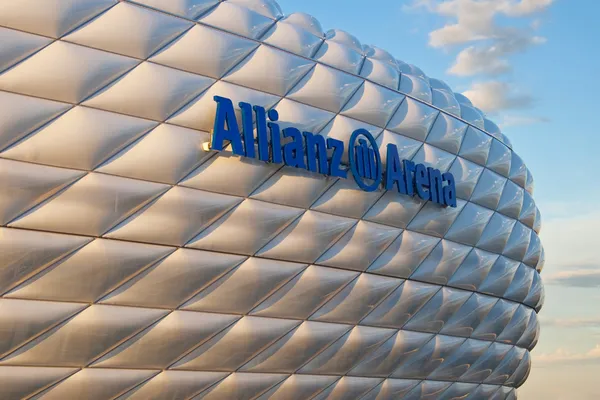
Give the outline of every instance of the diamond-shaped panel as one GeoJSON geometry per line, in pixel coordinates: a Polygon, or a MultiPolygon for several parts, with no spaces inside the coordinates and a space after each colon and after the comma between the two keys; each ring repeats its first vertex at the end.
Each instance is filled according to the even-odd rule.
{"type": "Polygon", "coordinates": [[[542,218],[532,197],[534,178],[501,130],[467,99],[442,82],[341,30],[325,30],[315,18],[301,12],[285,16],[275,0],[48,0],[42,3],[26,0],[0,3],[0,322],[0,397],[4,399],[263,399],[512,399],[530,371],[530,351],[540,338],[537,314],[545,298],[540,274],[546,257],[538,235],[542,218]],[[376,140],[385,166],[387,145],[395,144],[401,158],[454,174],[458,207],[447,207],[380,187],[371,193],[359,189],[350,173],[347,180],[235,155],[228,142],[220,153],[209,149],[216,109],[215,95],[232,99],[237,123],[242,126],[241,101],[278,111],[280,128],[290,127],[344,142],[343,169],[348,167],[348,140],[355,129],[367,129],[376,140]]]}

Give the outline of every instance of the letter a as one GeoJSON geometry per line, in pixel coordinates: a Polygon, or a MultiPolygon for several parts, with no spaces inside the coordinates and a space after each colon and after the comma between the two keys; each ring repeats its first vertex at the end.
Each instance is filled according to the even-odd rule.
{"type": "Polygon", "coordinates": [[[403,194],[407,194],[406,185],[398,153],[396,144],[387,144],[387,158],[386,173],[385,190],[392,190],[397,183],[398,192],[403,194]]]}
{"type": "Polygon", "coordinates": [[[441,178],[448,183],[443,189],[444,199],[444,203],[448,206],[453,207],[457,207],[456,194],[455,182],[454,177],[452,173],[444,173],[441,178]]]}
{"type": "Polygon", "coordinates": [[[236,117],[232,101],[229,99],[218,96],[214,96],[214,99],[217,103],[217,108],[211,144],[211,148],[214,150],[221,151],[224,147],[224,141],[229,141],[231,143],[233,154],[241,156],[245,155],[239,128],[236,117]]]}
{"type": "Polygon", "coordinates": [[[284,138],[292,138],[292,142],[286,143],[283,147],[283,153],[284,163],[289,166],[299,168],[306,169],[306,164],[304,158],[303,136],[299,130],[293,127],[289,127],[282,130],[284,138]]]}

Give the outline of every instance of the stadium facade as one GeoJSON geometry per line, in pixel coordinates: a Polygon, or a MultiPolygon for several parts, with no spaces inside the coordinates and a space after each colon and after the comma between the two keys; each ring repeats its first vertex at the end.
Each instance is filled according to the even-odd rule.
{"type": "Polygon", "coordinates": [[[544,298],[540,274],[545,256],[539,239],[540,215],[532,198],[533,177],[500,129],[465,97],[452,91],[446,84],[341,30],[324,31],[319,22],[306,14],[285,15],[273,0],[4,0],[0,6],[0,399],[238,400],[355,399],[514,399],[530,370],[530,353],[539,337],[538,313],[544,298]]]}

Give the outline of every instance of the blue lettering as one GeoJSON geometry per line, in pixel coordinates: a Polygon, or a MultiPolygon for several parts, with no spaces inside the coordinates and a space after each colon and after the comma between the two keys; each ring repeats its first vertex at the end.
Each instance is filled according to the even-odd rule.
{"type": "Polygon", "coordinates": [[[282,157],[281,138],[280,126],[276,123],[279,118],[279,114],[275,109],[271,109],[268,112],[269,121],[273,121],[267,123],[270,132],[271,146],[271,161],[274,163],[281,164],[283,161],[282,157]]]}
{"type": "MultiPolygon", "coordinates": [[[[348,174],[342,163],[345,153],[345,145],[342,141],[307,132],[302,132],[294,127],[288,127],[282,130],[278,124],[279,114],[275,109],[267,110],[263,107],[241,102],[239,106],[241,110],[241,131],[232,100],[215,95],[217,107],[211,143],[212,150],[222,151],[227,145],[231,144],[233,154],[258,159],[265,162],[284,164],[291,167],[306,169],[312,172],[346,179],[348,174]]],[[[397,145],[387,144],[387,164],[383,166],[377,142],[368,130],[358,129],[351,134],[347,153],[350,170],[358,186],[365,191],[376,191],[385,177],[384,190],[395,190],[399,193],[413,196],[417,194],[421,199],[453,207],[457,206],[456,190],[454,176],[448,172],[442,174],[440,170],[407,160],[400,161],[397,145]]]]}
{"type": "Polygon", "coordinates": [[[309,132],[304,132],[306,143],[306,154],[308,170],[313,172],[317,172],[317,159],[318,161],[318,171],[322,174],[327,174],[329,171],[329,167],[327,157],[327,152],[325,138],[320,135],[315,135],[309,132]]]}
{"type": "Polygon", "coordinates": [[[362,129],[357,129],[352,134],[349,141],[349,149],[348,154],[351,171],[359,187],[366,191],[372,191],[377,190],[382,179],[381,159],[376,141],[369,131],[362,129]],[[373,177],[373,182],[370,184],[364,182],[363,177],[373,177]],[[369,160],[370,156],[373,156],[373,161],[369,160]],[[371,148],[366,145],[368,140],[371,148]],[[359,144],[356,143],[358,139],[359,144]],[[373,150],[372,152],[368,150],[373,150]]]}
{"type": "Polygon", "coordinates": [[[211,148],[218,151],[224,150],[224,141],[228,141],[231,143],[233,154],[241,156],[245,155],[238,126],[232,101],[229,99],[218,96],[214,96],[214,99],[217,103],[217,107],[211,144],[211,148]]]}
{"type": "Polygon", "coordinates": [[[287,143],[283,146],[283,153],[284,163],[289,166],[299,168],[306,168],[304,157],[303,138],[301,132],[297,128],[291,127],[283,129],[283,138],[292,138],[292,141],[287,143]]]}
{"type": "Polygon", "coordinates": [[[367,177],[370,179],[377,179],[377,174],[381,172],[379,170],[378,172],[377,157],[379,155],[378,151],[376,156],[375,150],[371,148],[368,148],[365,153],[367,158],[366,166],[367,164],[368,166],[368,170],[367,177]]]}
{"type": "Polygon", "coordinates": [[[444,204],[443,184],[441,172],[437,169],[429,167],[428,169],[429,177],[429,181],[430,193],[431,201],[433,201],[440,204],[444,204]]]}
{"type": "MultiPolygon", "coordinates": [[[[362,141],[361,145],[357,146],[354,147],[354,152],[355,156],[357,173],[359,177],[366,177],[366,171],[365,156],[364,154],[366,145],[364,146],[363,147],[364,141],[362,141]]],[[[360,139],[359,142],[361,142],[360,139]]]]}
{"type": "Polygon", "coordinates": [[[251,158],[255,158],[254,136],[253,131],[253,124],[252,105],[242,102],[239,105],[241,110],[243,131],[244,143],[245,156],[251,158]]]}
{"type": "Polygon", "coordinates": [[[327,138],[327,148],[333,150],[331,161],[329,167],[329,175],[336,177],[347,178],[347,171],[341,169],[341,165],[342,159],[344,152],[344,142],[333,138],[327,138]]]}
{"type": "Polygon", "coordinates": [[[404,179],[404,175],[402,170],[396,144],[387,144],[387,158],[386,173],[385,190],[393,190],[395,185],[397,185],[397,189],[399,193],[406,194],[406,184],[404,179]]]}
{"type": "Polygon", "coordinates": [[[444,201],[445,205],[452,207],[457,207],[455,183],[453,175],[450,173],[444,173],[442,176],[443,181],[447,181],[447,185],[443,189],[444,197],[444,201]]]}
{"type": "Polygon", "coordinates": [[[411,161],[407,160],[404,160],[405,181],[408,195],[412,196],[415,194],[414,185],[414,178],[413,174],[415,171],[415,163],[411,161]]]}
{"type": "Polygon", "coordinates": [[[364,174],[363,177],[370,179],[374,179],[373,178],[374,173],[371,172],[371,163],[369,159],[370,154],[369,153],[369,148],[365,139],[359,139],[360,146],[362,149],[362,160],[356,159],[360,166],[361,161],[363,165],[364,174]]]}
{"type": "Polygon", "coordinates": [[[415,168],[415,184],[417,193],[421,199],[426,200],[430,200],[429,179],[428,172],[426,168],[423,164],[417,164],[415,168]]]}
{"type": "Polygon", "coordinates": [[[269,162],[269,145],[267,133],[266,110],[262,107],[258,106],[254,106],[253,108],[256,116],[257,134],[259,155],[259,159],[262,161],[269,162]]]}

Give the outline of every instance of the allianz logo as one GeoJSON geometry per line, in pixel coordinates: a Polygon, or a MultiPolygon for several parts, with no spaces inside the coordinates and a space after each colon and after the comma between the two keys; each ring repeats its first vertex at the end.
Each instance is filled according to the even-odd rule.
{"type": "MultiPolygon", "coordinates": [[[[241,111],[241,128],[238,123],[233,103],[229,98],[214,96],[217,106],[213,131],[211,136],[210,149],[220,152],[230,143],[233,155],[257,159],[269,163],[282,164],[333,177],[348,178],[348,169],[342,162],[346,150],[344,141],[307,132],[302,132],[293,126],[280,129],[278,112],[274,109],[267,110],[263,107],[243,102],[239,103],[241,111]]],[[[372,135],[366,129],[357,129],[351,134],[347,154],[350,172],[359,187],[366,191],[376,191],[383,185],[384,190],[393,190],[409,196],[419,196],[422,200],[435,202],[443,206],[457,207],[455,182],[453,174],[407,160],[399,160],[398,150],[396,144],[388,144],[386,148],[387,156],[387,164],[383,165],[378,145],[372,135]]]]}

